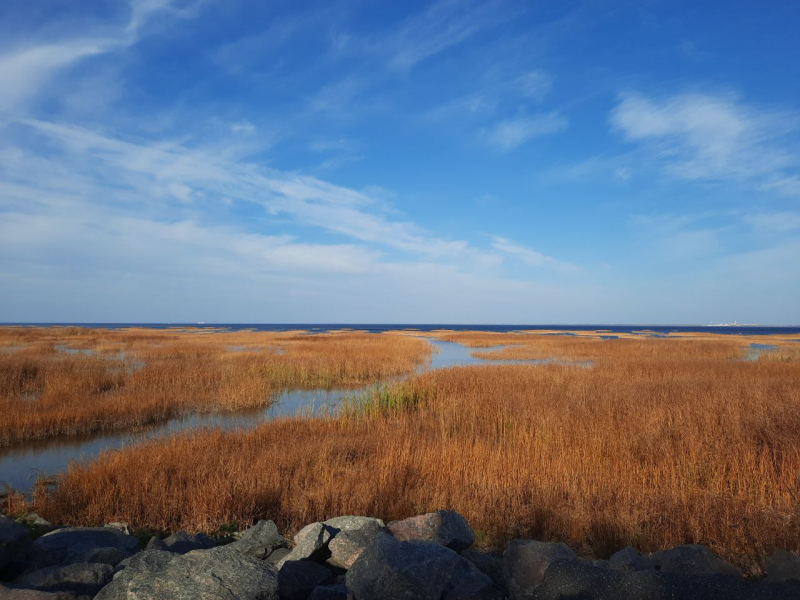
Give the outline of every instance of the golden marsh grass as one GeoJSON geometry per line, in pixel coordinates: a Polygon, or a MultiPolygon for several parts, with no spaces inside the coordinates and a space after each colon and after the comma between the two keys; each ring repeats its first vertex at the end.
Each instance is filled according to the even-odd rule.
{"type": "Polygon", "coordinates": [[[132,329],[117,331],[70,328],[0,328],[0,447],[35,439],[141,427],[189,412],[222,412],[269,405],[275,393],[287,388],[350,387],[409,372],[427,359],[430,349],[425,341],[406,337],[349,332],[310,336],[302,332],[275,333],[245,331],[230,333],[201,330],[192,331],[132,329]]]}
{"type": "MultiPolygon", "coordinates": [[[[575,339],[567,337],[513,336],[522,344],[505,352],[593,360],[593,369],[558,364],[462,367],[429,372],[374,392],[336,418],[278,420],[246,432],[205,431],[107,453],[89,465],[73,465],[53,492],[40,487],[29,507],[51,520],[83,525],[124,519],[140,529],[211,531],[223,525],[269,518],[290,531],[308,523],[341,514],[367,514],[390,520],[444,507],[460,511],[473,526],[483,547],[499,547],[514,536],[564,541],[587,554],[604,556],[628,544],[646,551],[692,542],[703,543],[750,572],[757,572],[766,552],[774,548],[800,549],[800,362],[792,350],[781,359],[741,360],[748,339],[575,339]]],[[[471,346],[487,346],[476,335],[471,346]]]]}

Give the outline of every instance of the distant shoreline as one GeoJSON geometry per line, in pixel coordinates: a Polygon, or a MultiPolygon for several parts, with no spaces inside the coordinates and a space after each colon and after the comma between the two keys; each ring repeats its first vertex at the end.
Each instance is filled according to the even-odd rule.
{"type": "Polygon", "coordinates": [[[270,331],[280,331],[303,330],[314,332],[322,332],[347,329],[378,333],[395,330],[415,330],[426,332],[439,330],[462,331],[488,331],[502,333],[521,331],[543,331],[564,332],[601,331],[611,333],[649,333],[659,335],[674,333],[707,333],[712,332],[720,334],[743,335],[800,334],[800,325],[790,326],[746,325],[737,324],[674,325],[634,324],[584,324],[578,325],[556,324],[509,324],[505,325],[475,324],[458,324],[368,323],[213,323],[209,322],[165,323],[152,323],[116,322],[100,323],[78,322],[74,323],[62,322],[43,323],[22,322],[18,323],[0,323],[1,327],[77,327],[111,329],[134,328],[162,329],[177,328],[241,330],[270,331]]]}

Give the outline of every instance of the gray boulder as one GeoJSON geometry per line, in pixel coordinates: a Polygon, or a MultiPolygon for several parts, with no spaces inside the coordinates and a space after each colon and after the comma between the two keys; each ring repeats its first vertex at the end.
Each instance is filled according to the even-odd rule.
{"type": "Polygon", "coordinates": [[[161,539],[156,536],[150,538],[145,546],[145,550],[153,550],[168,551],[168,546],[161,539]]]}
{"type": "Polygon", "coordinates": [[[28,548],[31,544],[31,540],[29,530],[24,526],[3,516],[0,516],[0,578],[4,575],[13,575],[10,571],[16,571],[15,564],[20,558],[25,555],[28,548]]]}
{"type": "Polygon", "coordinates": [[[185,554],[194,550],[213,548],[217,544],[210,538],[202,534],[189,534],[184,531],[179,531],[162,540],[168,551],[180,554],[185,554]]]}
{"type": "Polygon", "coordinates": [[[206,550],[196,550],[183,555],[172,555],[171,559],[159,566],[131,565],[116,575],[114,580],[99,592],[94,600],[187,600],[197,598],[208,600],[278,600],[277,572],[274,566],[250,556],[222,547],[206,550]],[[135,571],[129,578],[123,574],[131,567],[135,571]]]}
{"type": "Polygon", "coordinates": [[[766,565],[766,576],[764,581],[768,583],[774,583],[795,580],[800,580],[800,557],[797,553],[781,550],[776,550],[767,558],[766,565]]]}
{"type": "Polygon", "coordinates": [[[735,576],[740,576],[738,569],[714,554],[704,546],[696,544],[680,545],[668,550],[658,551],[651,556],[656,569],[662,572],[684,575],[712,575],[719,574],[735,576]]]}
{"type": "Polygon", "coordinates": [[[460,557],[443,596],[443,600],[503,600],[503,594],[490,577],[482,572],[471,562],[460,557]]]}
{"type": "Polygon", "coordinates": [[[328,544],[330,555],[328,563],[338,568],[349,569],[365,548],[369,546],[379,533],[388,533],[387,529],[381,520],[363,517],[341,517],[324,522],[332,533],[333,537],[328,544]]]}
{"type": "Polygon", "coordinates": [[[5,600],[89,600],[89,596],[80,596],[72,592],[54,592],[6,587],[0,584],[0,599],[5,600]]]}
{"type": "Polygon", "coordinates": [[[415,541],[403,543],[384,533],[378,533],[370,546],[366,548],[348,571],[346,577],[347,588],[355,600],[370,600],[374,598],[402,598],[406,600],[425,600],[481,598],[494,599],[498,593],[490,578],[484,575],[468,561],[452,550],[436,543],[415,541]]]}
{"type": "Polygon", "coordinates": [[[635,571],[652,570],[656,568],[652,560],[639,552],[634,548],[629,546],[611,556],[608,562],[608,568],[620,571],[635,571]]]}
{"type": "Polygon", "coordinates": [[[470,562],[483,573],[489,577],[496,585],[503,589],[506,587],[503,569],[503,560],[502,556],[480,552],[469,549],[461,552],[461,556],[470,562]]]}
{"type": "Polygon", "coordinates": [[[123,568],[129,573],[133,573],[141,571],[148,571],[160,568],[175,558],[177,554],[168,551],[156,550],[148,550],[146,549],[120,562],[117,566],[117,572],[123,568]]]}
{"type": "Polygon", "coordinates": [[[385,524],[381,519],[371,517],[353,516],[347,516],[336,517],[325,521],[322,523],[328,528],[333,536],[343,531],[353,531],[367,529],[379,529],[387,532],[385,524]]]}
{"type": "Polygon", "coordinates": [[[558,561],[577,561],[578,557],[568,546],[562,543],[551,543],[529,540],[516,540],[510,541],[503,554],[503,563],[504,576],[510,596],[513,600],[530,597],[536,587],[543,581],[545,573],[550,565],[558,561]]]}
{"type": "Polygon", "coordinates": [[[440,600],[446,589],[458,562],[458,555],[442,546],[435,544],[415,542],[401,542],[386,534],[378,534],[371,545],[359,556],[347,573],[346,585],[355,600],[370,600],[378,598],[402,598],[408,600],[440,600]]]}
{"type": "Polygon", "coordinates": [[[317,586],[308,598],[308,600],[348,600],[348,590],[346,586],[341,584],[333,584],[335,585],[321,586],[317,586]]]}
{"type": "Polygon", "coordinates": [[[595,567],[607,569],[610,568],[610,560],[606,559],[595,559],[588,562],[595,567]]]}
{"type": "Polygon", "coordinates": [[[329,564],[344,569],[349,569],[352,565],[368,546],[374,541],[375,537],[381,531],[364,529],[365,530],[348,531],[344,531],[338,534],[330,541],[328,545],[331,555],[328,561],[329,564]]]}
{"type": "Polygon", "coordinates": [[[747,583],[740,578],[727,575],[680,575],[652,570],[642,571],[617,571],[594,567],[580,561],[557,561],[548,568],[542,581],[533,594],[526,597],[538,600],[563,600],[567,598],[585,600],[784,600],[800,597],[800,586],[793,587],[786,584],[759,584],[747,583]]]}
{"type": "Polygon", "coordinates": [[[275,549],[288,547],[288,542],[278,531],[277,527],[273,521],[269,520],[260,520],[257,524],[242,533],[239,539],[229,544],[229,548],[248,555],[263,559],[271,555],[275,549]]]}
{"type": "Polygon", "coordinates": [[[271,564],[275,565],[279,568],[284,563],[286,558],[291,554],[291,549],[287,548],[278,548],[270,553],[270,554],[265,560],[271,564]]]}
{"type": "Polygon", "coordinates": [[[97,563],[76,563],[66,566],[53,566],[43,568],[25,575],[16,585],[23,588],[54,592],[71,592],[84,595],[93,596],[112,579],[114,568],[107,564],[97,563]]]}
{"type": "Polygon", "coordinates": [[[280,570],[278,576],[278,584],[279,594],[282,600],[306,600],[317,586],[328,581],[332,576],[331,571],[323,566],[311,561],[288,561],[280,570]]]}
{"type": "Polygon", "coordinates": [[[106,590],[111,590],[125,586],[138,574],[154,572],[162,568],[169,562],[180,555],[171,552],[156,550],[146,550],[136,554],[129,558],[122,561],[118,564],[112,581],[116,588],[113,588],[109,585],[103,588],[96,597],[100,599],[106,590]]]}
{"type": "Polygon", "coordinates": [[[360,517],[348,515],[327,520],[322,523],[331,535],[331,539],[328,543],[328,549],[331,555],[327,562],[332,566],[342,569],[349,569],[366,547],[370,545],[378,533],[389,533],[383,521],[370,517],[360,517]]]}
{"type": "Polygon", "coordinates": [[[454,511],[448,510],[441,510],[434,513],[430,513],[397,521],[393,521],[388,524],[389,529],[396,539],[403,541],[431,541],[436,542],[457,552],[467,549],[474,543],[475,539],[474,533],[464,517],[454,511]]]}
{"type": "Polygon", "coordinates": [[[130,536],[132,532],[128,523],[121,521],[119,522],[110,522],[105,524],[104,527],[113,528],[118,530],[130,536]]]}
{"type": "Polygon", "coordinates": [[[23,524],[31,530],[37,535],[41,535],[57,528],[54,525],[36,513],[26,513],[17,519],[17,521],[23,524]]]}
{"type": "Polygon", "coordinates": [[[326,526],[319,522],[315,522],[306,526],[298,532],[294,539],[296,545],[289,554],[282,558],[276,565],[280,569],[288,561],[294,561],[311,559],[319,557],[326,552],[328,543],[331,539],[331,532],[326,526]]]}
{"type": "Polygon", "coordinates": [[[84,528],[76,527],[59,529],[44,535],[33,542],[31,550],[35,564],[39,566],[67,565],[75,563],[101,563],[115,565],[136,552],[139,546],[138,539],[111,528],[84,528]]]}

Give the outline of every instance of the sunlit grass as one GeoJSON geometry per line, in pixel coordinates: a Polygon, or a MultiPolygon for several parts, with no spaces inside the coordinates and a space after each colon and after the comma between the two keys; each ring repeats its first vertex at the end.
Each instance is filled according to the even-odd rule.
{"type": "Polygon", "coordinates": [[[314,388],[353,387],[410,372],[429,357],[429,345],[423,340],[399,336],[350,333],[308,335],[304,333],[224,332],[127,329],[114,331],[73,328],[1,328],[0,337],[0,383],[0,446],[60,435],[74,435],[106,430],[132,429],[163,421],[187,412],[224,412],[269,405],[276,393],[288,388],[314,388]]]}
{"type": "MultiPolygon", "coordinates": [[[[140,528],[213,530],[226,523],[271,518],[288,530],[339,514],[368,514],[391,520],[430,510],[451,508],[463,513],[487,544],[499,546],[515,536],[564,541],[589,554],[603,556],[630,543],[646,552],[687,542],[705,543],[742,567],[756,569],[767,551],[776,547],[798,550],[800,527],[800,362],[792,360],[741,361],[745,340],[585,340],[540,336],[547,352],[568,358],[587,358],[595,362],[591,369],[559,365],[478,366],[432,371],[349,398],[341,416],[322,419],[288,419],[263,424],[251,432],[200,432],[106,454],[88,466],[74,465],[49,496],[40,488],[31,508],[53,520],[85,525],[123,519],[140,528]]],[[[536,353],[539,342],[527,342],[516,349],[536,353]]]]}

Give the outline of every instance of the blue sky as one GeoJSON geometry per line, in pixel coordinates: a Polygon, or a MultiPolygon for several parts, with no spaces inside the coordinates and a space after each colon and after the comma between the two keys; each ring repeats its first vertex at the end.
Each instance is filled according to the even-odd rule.
{"type": "Polygon", "coordinates": [[[64,2],[7,0],[0,5],[0,321],[544,323],[800,323],[800,69],[800,4],[793,2],[592,1],[274,2],[152,0],[64,2]]]}

